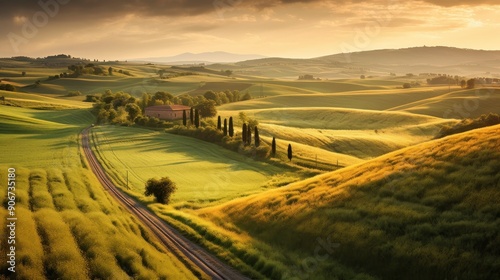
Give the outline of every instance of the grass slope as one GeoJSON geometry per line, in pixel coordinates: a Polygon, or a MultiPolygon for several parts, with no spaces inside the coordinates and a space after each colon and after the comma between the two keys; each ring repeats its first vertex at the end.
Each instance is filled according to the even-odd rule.
{"type": "MultiPolygon", "coordinates": [[[[101,126],[93,128],[93,136],[101,162],[105,163],[104,167],[124,189],[126,185],[127,171],[129,172],[129,186],[135,197],[143,195],[145,182],[150,178],[168,176],[177,184],[178,189],[173,198],[173,203],[183,203],[204,204],[222,200],[227,200],[244,195],[257,192],[267,187],[275,174],[282,174],[287,172],[281,168],[253,160],[210,143],[192,138],[169,134],[161,133],[139,128],[108,126],[101,126]]],[[[147,198],[146,201],[152,201],[152,198],[147,198]]]]}
{"type": "Polygon", "coordinates": [[[367,162],[293,184],[287,187],[240,199],[215,207],[202,209],[192,213],[212,221],[211,229],[231,240],[230,245],[242,251],[239,255],[248,263],[262,262],[261,271],[268,271],[266,275],[281,275],[288,279],[333,279],[497,279],[500,274],[499,256],[500,200],[500,144],[499,125],[465,133],[426,143],[389,154],[367,162]]]}
{"type": "Polygon", "coordinates": [[[92,104],[91,103],[83,102],[84,97],[70,98],[58,97],[60,98],[55,98],[52,96],[46,96],[34,93],[25,93],[19,92],[1,91],[0,89],[0,95],[5,97],[6,101],[1,103],[9,104],[13,106],[21,107],[25,108],[42,109],[57,109],[80,108],[90,108],[92,104]]]}
{"type": "MultiPolygon", "coordinates": [[[[310,108],[284,108],[245,110],[247,115],[260,121],[259,129],[262,136],[275,137],[281,141],[297,143],[321,149],[325,152],[330,152],[358,158],[358,162],[342,159],[344,166],[359,162],[360,159],[367,159],[432,139],[443,125],[457,122],[439,118],[402,112],[397,112],[351,109],[337,108],[310,108]]],[[[220,114],[225,118],[238,115],[238,111],[221,111],[220,114]]],[[[332,161],[332,156],[320,153],[318,157],[332,161]]],[[[237,126],[241,122],[237,120],[237,126]]],[[[301,158],[301,154],[296,154],[301,158]]]]}
{"type": "MultiPolygon", "coordinates": [[[[94,120],[87,110],[74,110],[44,111],[11,107],[2,107],[0,113],[0,145],[2,149],[2,156],[0,160],[0,181],[7,182],[7,170],[12,167],[16,169],[16,215],[18,219],[16,226],[16,279],[128,279],[132,278],[149,279],[197,279],[187,267],[170,252],[164,250],[153,235],[130,214],[116,203],[114,199],[105,192],[92,173],[82,163],[77,136],[81,129],[94,120]]],[[[7,209],[0,207],[0,236],[7,236],[6,225],[7,209]]],[[[0,279],[8,279],[6,254],[1,254],[0,259],[0,279]]],[[[6,190],[0,193],[0,200],[6,205],[6,190]]],[[[7,238],[2,238],[0,246],[7,249],[7,238]]]]}

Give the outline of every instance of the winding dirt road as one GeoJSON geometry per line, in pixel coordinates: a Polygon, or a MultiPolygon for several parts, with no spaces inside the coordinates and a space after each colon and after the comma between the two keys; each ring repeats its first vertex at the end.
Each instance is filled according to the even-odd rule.
{"type": "Polygon", "coordinates": [[[171,250],[182,253],[204,272],[214,279],[229,279],[233,280],[244,279],[249,279],[241,274],[237,271],[225,264],[202,248],[184,237],[176,230],[138,203],[123,193],[114,185],[105,172],[92,151],[89,138],[90,127],[83,130],[81,137],[82,141],[82,145],[86,158],[90,165],[91,169],[97,177],[105,189],[142,222],[159,238],[163,244],[171,250]]]}

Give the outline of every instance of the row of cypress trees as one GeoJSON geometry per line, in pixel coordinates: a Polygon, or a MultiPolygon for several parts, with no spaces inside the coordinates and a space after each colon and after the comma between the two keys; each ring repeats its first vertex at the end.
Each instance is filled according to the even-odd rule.
{"type": "MultiPolygon", "coordinates": [[[[196,128],[199,128],[200,124],[199,111],[200,110],[191,108],[190,111],[190,123],[195,125],[196,128]]],[[[187,115],[186,110],[183,110],[183,125],[186,126],[187,126],[187,115]]]]}
{"type": "MultiPolygon", "coordinates": [[[[217,130],[222,131],[225,136],[234,137],[234,132],[233,119],[231,116],[229,119],[229,123],[227,119],[224,119],[223,126],[221,116],[218,116],[217,126],[217,130]]],[[[245,146],[250,146],[252,141],[252,130],[250,126],[243,122],[242,129],[242,141],[245,146]]],[[[197,109],[191,108],[190,115],[190,120],[192,125],[194,123],[197,129],[200,123],[199,118],[199,113],[197,109]]],[[[255,147],[260,147],[260,140],[259,131],[256,125],[253,130],[254,130],[254,143],[255,147]]],[[[273,138],[271,148],[271,153],[273,157],[276,155],[276,140],[274,136],[273,138]]],[[[287,153],[288,159],[291,160],[293,156],[292,146],[289,143],[287,153]]],[[[187,127],[187,114],[185,110],[183,112],[183,125],[187,127]]]]}

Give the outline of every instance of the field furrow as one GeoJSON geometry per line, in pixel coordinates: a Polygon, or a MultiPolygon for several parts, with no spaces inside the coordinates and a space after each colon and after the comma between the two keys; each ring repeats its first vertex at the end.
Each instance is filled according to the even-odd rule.
{"type": "Polygon", "coordinates": [[[88,279],[88,264],[81,254],[80,250],[74,237],[69,227],[62,218],[58,212],[53,209],[44,208],[35,212],[34,215],[39,234],[41,238],[44,250],[46,254],[44,259],[45,275],[47,279],[88,279]]]}
{"type": "Polygon", "coordinates": [[[29,179],[30,185],[30,206],[32,211],[36,211],[45,208],[54,209],[55,207],[53,203],[53,199],[48,190],[47,181],[47,175],[46,170],[38,169],[31,171],[29,179]]]}

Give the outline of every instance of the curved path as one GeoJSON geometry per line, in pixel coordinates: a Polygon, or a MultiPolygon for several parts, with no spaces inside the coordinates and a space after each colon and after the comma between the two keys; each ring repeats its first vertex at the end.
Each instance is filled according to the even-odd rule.
{"type": "Polygon", "coordinates": [[[173,250],[182,253],[204,272],[214,279],[229,279],[233,280],[244,279],[249,279],[222,262],[199,246],[184,237],[176,230],[141,205],[123,193],[114,185],[105,172],[92,151],[89,138],[90,127],[83,130],[82,135],[82,145],[86,158],[90,165],[91,169],[99,180],[105,189],[142,222],[159,238],[164,245],[173,250]]]}

